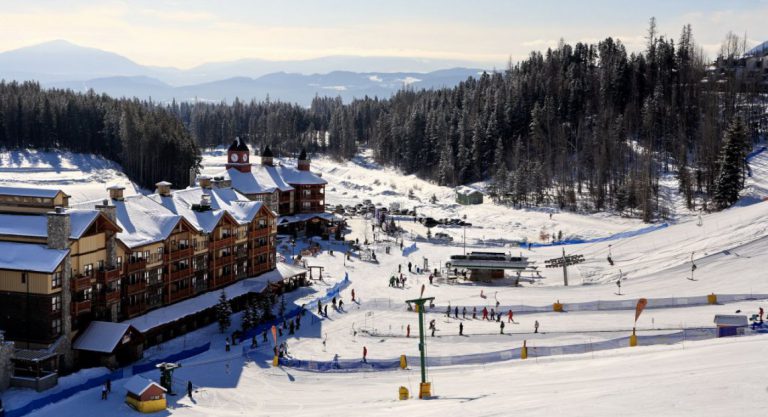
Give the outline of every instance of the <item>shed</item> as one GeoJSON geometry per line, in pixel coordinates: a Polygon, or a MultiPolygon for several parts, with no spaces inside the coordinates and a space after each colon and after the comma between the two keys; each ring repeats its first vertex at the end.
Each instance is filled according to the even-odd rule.
{"type": "Polygon", "coordinates": [[[746,315],[715,315],[714,321],[718,330],[718,337],[734,336],[741,333],[748,325],[748,320],[746,315]]]}
{"type": "Polygon", "coordinates": [[[456,202],[463,205],[479,204],[483,204],[483,193],[480,191],[474,188],[466,186],[460,186],[455,189],[456,195],[456,202]]]}
{"type": "Polygon", "coordinates": [[[79,351],[79,362],[84,365],[95,365],[115,367],[133,362],[141,358],[143,354],[143,347],[144,337],[138,330],[128,323],[118,323],[99,321],[92,321],[73,343],[73,349],[79,351]]]}
{"type": "Polygon", "coordinates": [[[138,411],[144,413],[150,413],[163,410],[167,408],[166,395],[166,389],[157,383],[140,375],[136,375],[127,381],[123,387],[127,390],[125,402],[138,411]]]}

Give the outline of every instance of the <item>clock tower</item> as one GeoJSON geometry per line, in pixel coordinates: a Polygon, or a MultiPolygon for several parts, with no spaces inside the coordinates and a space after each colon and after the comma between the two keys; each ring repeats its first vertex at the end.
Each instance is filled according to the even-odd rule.
{"type": "Polygon", "coordinates": [[[249,149],[246,144],[237,137],[230,146],[227,151],[227,160],[226,169],[234,168],[241,172],[251,172],[251,165],[249,159],[249,149]]]}

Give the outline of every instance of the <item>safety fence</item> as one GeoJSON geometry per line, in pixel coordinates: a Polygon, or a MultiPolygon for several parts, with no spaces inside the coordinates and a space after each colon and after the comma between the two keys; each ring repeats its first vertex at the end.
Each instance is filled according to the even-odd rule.
{"type": "MultiPolygon", "coordinates": [[[[303,308],[307,310],[311,310],[317,307],[318,302],[326,304],[330,302],[335,297],[339,297],[341,291],[351,283],[347,275],[345,278],[327,289],[325,295],[317,298],[304,305],[303,308]]],[[[240,342],[244,341],[269,330],[272,326],[280,323],[281,319],[277,317],[277,319],[260,324],[255,327],[244,332],[240,336],[240,342]]],[[[284,313],[284,318],[287,320],[292,320],[302,312],[302,307],[300,306],[284,313]]]]}
{"type": "Polygon", "coordinates": [[[116,371],[89,379],[83,383],[66,388],[59,391],[34,400],[18,408],[6,411],[5,417],[18,417],[26,415],[35,410],[71,397],[79,392],[101,386],[105,384],[107,380],[114,381],[123,378],[124,371],[121,369],[116,371]]]}
{"type": "MultiPolygon", "coordinates": [[[[639,229],[617,233],[609,236],[589,239],[568,239],[551,243],[530,243],[530,247],[545,247],[582,244],[597,243],[634,237],[663,229],[669,226],[668,222],[663,224],[654,225],[639,229]]],[[[520,246],[526,246],[527,244],[523,242],[520,242],[520,246]]]]}
{"type": "Polygon", "coordinates": [[[188,349],[165,357],[160,359],[155,359],[145,363],[135,365],[131,368],[134,375],[146,372],[155,369],[157,364],[168,362],[177,362],[192,357],[196,356],[210,350],[211,345],[210,341],[206,344],[188,349]]]}
{"type": "MultiPolygon", "coordinates": [[[[400,358],[386,359],[370,359],[365,362],[358,360],[346,360],[316,361],[286,358],[280,358],[279,364],[287,367],[315,372],[357,372],[394,370],[399,369],[401,365],[400,358]]],[[[527,359],[543,357],[586,353],[630,347],[630,336],[602,341],[555,346],[527,346],[527,359]]],[[[431,367],[460,365],[478,365],[520,359],[524,347],[520,347],[499,351],[484,353],[435,357],[426,357],[426,364],[431,367]]],[[[687,341],[697,341],[715,338],[718,334],[715,328],[696,328],[665,334],[637,336],[637,342],[638,346],[668,345],[680,343],[687,341]]],[[[406,363],[418,357],[406,357],[406,363]]]]}

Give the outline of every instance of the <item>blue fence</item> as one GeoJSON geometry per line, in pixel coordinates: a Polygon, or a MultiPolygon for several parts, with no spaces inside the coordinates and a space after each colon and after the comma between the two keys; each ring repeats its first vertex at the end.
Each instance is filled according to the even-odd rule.
{"type": "MultiPolygon", "coordinates": [[[[311,310],[317,306],[318,301],[325,303],[330,302],[332,298],[339,296],[341,291],[351,283],[347,275],[345,278],[327,289],[325,295],[317,298],[304,306],[307,310],[311,310]]],[[[244,332],[240,337],[240,342],[244,341],[264,332],[269,330],[272,326],[280,323],[279,318],[271,321],[260,324],[255,327],[244,332]]],[[[301,307],[297,307],[285,313],[285,320],[291,320],[301,313],[301,307]]]]}
{"type": "Polygon", "coordinates": [[[181,360],[196,356],[209,350],[211,345],[210,342],[206,343],[206,344],[176,353],[160,359],[153,360],[147,363],[140,364],[132,366],[132,373],[135,375],[155,369],[157,364],[165,362],[177,362],[181,360]]]}
{"type": "Polygon", "coordinates": [[[108,379],[114,381],[123,378],[123,369],[108,374],[92,378],[81,384],[76,385],[34,400],[19,408],[6,411],[6,417],[19,417],[30,413],[35,410],[60,401],[69,398],[82,391],[104,385],[108,379]]]}

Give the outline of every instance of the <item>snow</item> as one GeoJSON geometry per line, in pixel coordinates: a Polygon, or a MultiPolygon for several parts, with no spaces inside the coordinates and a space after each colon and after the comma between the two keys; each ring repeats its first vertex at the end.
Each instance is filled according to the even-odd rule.
{"type": "Polygon", "coordinates": [[[92,321],[83,333],[77,338],[73,344],[73,349],[105,353],[111,353],[120,342],[122,338],[131,326],[126,323],[118,323],[98,321],[92,321]]]}
{"type": "Polygon", "coordinates": [[[327,184],[327,181],[310,171],[305,171],[286,165],[280,165],[278,168],[280,174],[286,183],[300,185],[322,185],[327,184]]]}
{"type": "Polygon", "coordinates": [[[99,156],[63,151],[19,150],[0,152],[0,186],[23,187],[27,190],[32,189],[61,190],[71,196],[70,203],[101,199],[107,196],[106,188],[108,184],[118,184],[125,187],[128,195],[141,191],[139,187],[132,183],[122,171],[120,165],[99,156]]]}
{"type": "Polygon", "coordinates": [[[21,187],[16,187],[0,186],[0,195],[9,195],[30,197],[51,198],[56,197],[61,191],[57,189],[44,189],[21,187]]]}
{"type": "Polygon", "coordinates": [[[164,391],[168,391],[157,383],[149,379],[139,375],[135,375],[124,383],[123,387],[126,391],[140,396],[144,391],[153,385],[155,385],[164,391]]]}
{"type": "MultiPolygon", "coordinates": [[[[118,239],[129,248],[134,248],[161,241],[168,237],[181,220],[181,216],[174,214],[152,199],[146,196],[140,194],[125,197],[123,201],[111,199],[109,203],[115,206],[117,222],[122,229],[117,235],[118,239]]],[[[96,206],[102,204],[102,200],[78,203],[73,207],[91,209],[96,206]]]]}
{"type": "MultiPolygon", "coordinates": [[[[232,168],[222,171],[212,171],[215,176],[231,179],[232,187],[245,194],[249,194],[270,193],[278,190],[286,192],[294,189],[284,181],[278,172],[277,167],[258,164],[252,164],[250,172],[242,172],[232,168]]],[[[212,169],[212,165],[203,165],[208,169],[212,169]]]]}
{"type": "Polygon", "coordinates": [[[262,202],[251,201],[238,192],[230,188],[215,188],[205,190],[199,187],[194,187],[181,190],[173,191],[170,196],[163,196],[156,194],[148,196],[172,212],[182,215],[192,223],[199,230],[203,230],[209,233],[213,230],[223,214],[222,211],[226,211],[241,225],[251,223],[262,207],[262,202]],[[212,211],[203,212],[191,210],[192,204],[199,204],[204,195],[208,195],[212,211]]]}
{"type": "MultiPolygon", "coordinates": [[[[44,215],[28,215],[6,214],[0,214],[0,235],[13,236],[25,236],[41,238],[47,237],[47,217],[44,215]]],[[[69,209],[65,211],[70,215],[71,228],[70,235],[70,239],[79,239],[87,230],[99,216],[99,212],[95,210],[87,210],[69,209]]]]}
{"type": "Polygon", "coordinates": [[[49,249],[46,245],[9,242],[0,242],[0,270],[13,270],[27,272],[52,273],[62,262],[70,250],[49,249]]]}

